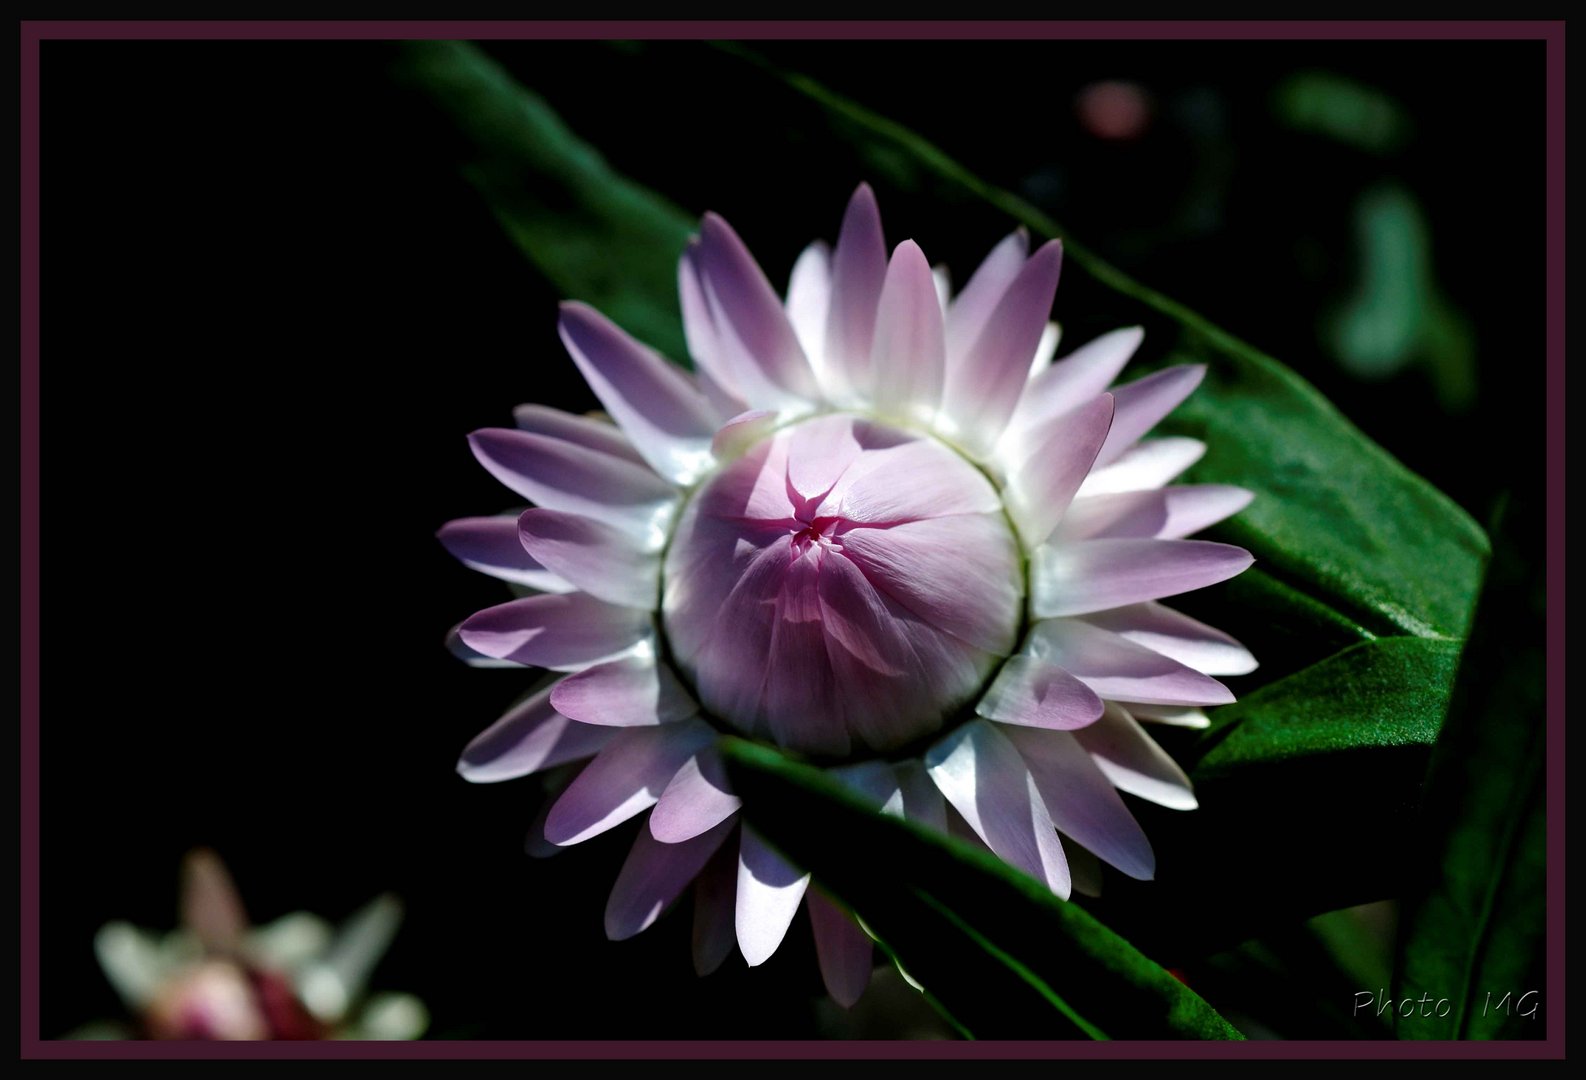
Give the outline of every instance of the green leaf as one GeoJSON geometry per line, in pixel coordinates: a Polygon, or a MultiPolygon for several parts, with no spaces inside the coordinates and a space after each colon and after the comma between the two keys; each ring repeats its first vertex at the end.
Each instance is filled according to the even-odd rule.
{"type": "Polygon", "coordinates": [[[1544,963],[1546,827],[1543,800],[1546,665],[1542,647],[1545,599],[1541,577],[1518,538],[1543,535],[1542,515],[1525,507],[1498,531],[1495,559],[1481,602],[1481,617],[1462,660],[1453,709],[1432,757],[1424,813],[1414,827],[1424,859],[1415,865],[1417,886],[1406,900],[1394,998],[1448,1000],[1445,1016],[1421,1007],[1395,1021],[1402,1038],[1542,1038],[1546,1034],[1541,997],[1544,963]]]}
{"type": "Polygon", "coordinates": [[[1052,1038],[1079,1033],[1102,1038],[1240,1038],[1239,1034],[1201,998],[1077,905],[1059,900],[1044,886],[988,853],[895,818],[880,815],[816,768],[792,761],[776,751],[739,738],[722,740],[735,790],[744,798],[748,821],[787,856],[853,909],[908,972],[964,1030],[979,1038],[1052,1038]]]}

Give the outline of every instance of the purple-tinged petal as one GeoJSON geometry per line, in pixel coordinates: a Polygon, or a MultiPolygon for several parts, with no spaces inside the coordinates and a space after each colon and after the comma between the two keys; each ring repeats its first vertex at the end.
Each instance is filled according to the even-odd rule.
{"type": "Polygon", "coordinates": [[[946,804],[940,791],[931,779],[922,762],[917,759],[908,759],[893,766],[902,800],[903,815],[906,819],[942,833],[947,832],[946,804]]]}
{"type": "Polygon", "coordinates": [[[809,875],[794,868],[759,838],[749,827],[745,826],[741,832],[735,913],[735,923],[739,947],[749,965],[757,966],[770,958],[782,941],[803,897],[809,882],[809,875]]]}
{"type": "Polygon", "coordinates": [[[683,842],[714,828],[738,810],[742,801],[731,791],[720,754],[713,748],[705,748],[681,767],[662,795],[649,820],[649,830],[656,839],[668,845],[683,842]]]}
{"type": "Polygon", "coordinates": [[[1163,437],[1136,444],[1108,465],[1095,467],[1077,494],[1079,498],[1112,493],[1157,488],[1169,483],[1200,459],[1206,452],[1206,445],[1199,440],[1186,437],[1163,437]]]}
{"type": "Polygon", "coordinates": [[[932,267],[932,276],[939,306],[943,313],[944,323],[951,299],[951,278],[948,269],[940,265],[932,267]]]}
{"type": "Polygon", "coordinates": [[[464,779],[478,784],[509,780],[595,755],[613,738],[614,730],[576,723],[556,712],[550,703],[551,687],[546,687],[514,706],[466,746],[456,768],[464,779]]]}
{"type": "Polygon", "coordinates": [[[1065,542],[1096,538],[1138,538],[1179,539],[1210,526],[1242,510],[1253,499],[1253,493],[1245,489],[1224,485],[1181,485],[1152,490],[1125,492],[1079,498],[1073,502],[1055,534],[1056,539],[1065,542]]]}
{"type": "Polygon", "coordinates": [[[1083,405],[1108,389],[1138,347],[1144,332],[1136,326],[1111,332],[1091,341],[1031,377],[1009,426],[1004,443],[1017,456],[1021,448],[1007,444],[1027,442],[1028,433],[1044,427],[1051,421],[1083,405]]]}
{"type": "Polygon", "coordinates": [[[436,535],[449,553],[470,568],[496,578],[545,592],[562,593],[573,591],[573,586],[543,567],[524,548],[519,537],[518,514],[491,517],[468,517],[446,522],[436,535]]]}
{"type": "Polygon", "coordinates": [[[1118,704],[1138,720],[1170,726],[1194,729],[1204,729],[1210,727],[1210,720],[1202,708],[1188,706],[1159,705],[1121,700],[1118,704]]]}
{"type": "Polygon", "coordinates": [[[207,849],[195,849],[183,859],[181,874],[181,917],[183,926],[194,934],[207,950],[229,954],[239,948],[249,928],[249,922],[240,897],[228,871],[215,853],[207,849]]]}
{"type": "Polygon", "coordinates": [[[678,484],[690,484],[713,463],[709,445],[717,425],[716,412],[686,373],[631,337],[594,309],[576,301],[562,304],[559,330],[563,341],[588,384],[648,463],[661,475],[678,484]]]}
{"type": "Polygon", "coordinates": [[[1057,730],[1070,730],[1088,725],[1100,717],[1103,707],[1102,699],[1083,682],[1054,664],[1024,656],[1014,656],[1008,660],[976,707],[978,715],[1007,724],[1057,730]]]}
{"type": "Polygon", "coordinates": [[[1150,842],[1108,778],[1072,733],[1010,728],[1003,733],[1013,742],[1030,771],[1054,824],[1065,835],[1130,877],[1149,881],[1154,875],[1155,861],[1150,842]]]}
{"type": "MultiPolygon", "coordinates": [[[[842,721],[841,686],[832,679],[819,588],[819,554],[813,547],[787,564],[775,593],[769,652],[766,657],[761,699],[772,738],[782,746],[811,746],[832,754],[845,754],[852,744],[842,721]]],[[[734,607],[741,611],[749,596],[740,594],[734,607]]],[[[738,622],[725,627],[723,632],[732,633],[738,622]]]]}
{"type": "Polygon", "coordinates": [[[715,408],[720,419],[743,413],[747,407],[734,375],[731,358],[726,354],[711,311],[699,265],[699,241],[697,237],[690,240],[679,262],[679,291],[684,332],[689,352],[695,363],[695,376],[702,392],[715,408]]]}
{"type": "Polygon", "coordinates": [[[923,758],[933,782],[979,836],[1001,859],[1047,883],[1054,893],[1066,899],[1070,890],[1070,878],[1061,845],[1034,781],[1013,743],[999,729],[984,720],[967,722],[934,745],[923,758]]]}
{"type": "Polygon", "coordinates": [[[1255,560],[1246,550],[1230,545],[1200,540],[1100,539],[1039,547],[1031,564],[1033,609],[1041,617],[1083,614],[1184,593],[1232,578],[1247,569],[1255,560]]]}
{"type": "Polygon", "coordinates": [[[546,821],[545,836],[553,845],[570,846],[606,831],[654,805],[680,767],[715,736],[711,729],[699,720],[657,726],[620,729],[554,805],[546,821]]]}
{"type": "Polygon", "coordinates": [[[1027,547],[1035,547],[1045,542],[1064,515],[1088,474],[1113,422],[1114,404],[1111,395],[1103,394],[1073,412],[1052,422],[1032,438],[1034,452],[1010,477],[1006,497],[1009,512],[1027,547]]]}
{"type": "MultiPolygon", "coordinates": [[[[525,837],[524,849],[526,854],[535,859],[549,859],[568,850],[550,843],[545,837],[545,824],[549,814],[558,798],[583,770],[583,764],[579,762],[546,774],[543,780],[545,787],[544,796],[525,837]]],[[[609,736],[615,733],[612,729],[603,729],[609,736]]]]}
{"type": "Polygon", "coordinates": [[[1061,327],[1055,322],[1048,322],[1042,333],[1032,360],[1029,374],[1031,378],[1048,369],[1051,365],[1061,338],[1061,327]]]}
{"type": "Polygon", "coordinates": [[[769,410],[749,410],[733,417],[724,424],[713,437],[711,448],[714,455],[719,459],[728,459],[736,457],[762,438],[770,434],[778,422],[777,414],[769,410]]]}
{"type": "Polygon", "coordinates": [[[1116,788],[1171,809],[1193,810],[1198,804],[1189,779],[1168,754],[1148,735],[1125,709],[1111,701],[1101,721],[1074,735],[1116,788]]]}
{"type": "Polygon", "coordinates": [[[874,195],[868,184],[860,184],[849,201],[832,259],[831,303],[825,329],[825,359],[832,384],[840,395],[868,386],[872,350],[878,307],[888,266],[887,254],[879,212],[874,195]]]}
{"type": "Polygon", "coordinates": [[[551,437],[603,452],[646,467],[645,459],[617,426],[610,421],[589,416],[579,415],[533,403],[517,405],[513,410],[515,426],[520,430],[551,437]]]}
{"type": "Polygon", "coordinates": [[[960,461],[937,441],[920,439],[866,453],[849,467],[821,505],[821,513],[837,514],[853,522],[875,526],[962,514],[1001,514],[1002,501],[990,483],[967,482],[960,461]]]}
{"type": "Polygon", "coordinates": [[[488,669],[505,669],[522,670],[522,666],[512,661],[493,658],[481,653],[464,643],[459,633],[460,624],[448,631],[445,642],[446,649],[456,658],[470,667],[488,669]]]}
{"type": "Polygon", "coordinates": [[[699,708],[666,665],[658,663],[652,655],[621,657],[578,672],[560,681],[553,690],[550,703],[562,714],[582,723],[615,727],[640,727],[674,723],[696,714],[699,708]]]}
{"type": "Polygon", "coordinates": [[[1106,444],[1098,456],[1098,465],[1105,466],[1115,461],[1192,393],[1205,376],[1205,365],[1182,365],[1161,371],[1114,389],[1117,406],[1113,427],[1106,444]]]}
{"type": "Polygon", "coordinates": [[[1259,663],[1247,648],[1224,632],[1157,603],[1144,603],[1082,616],[1084,621],[1110,631],[1180,662],[1207,675],[1218,676],[1243,675],[1255,670],[1259,663]]]}
{"type": "Polygon", "coordinates": [[[510,601],[478,612],[463,623],[458,631],[464,643],[481,654],[521,664],[559,670],[576,670],[620,653],[650,636],[653,626],[649,613],[633,608],[611,605],[583,593],[541,595],[510,601]]]}
{"type": "Polygon", "coordinates": [[[651,610],[657,605],[659,556],[651,551],[641,550],[629,534],[586,517],[545,509],[528,509],[519,518],[520,540],[533,558],[578,588],[611,603],[651,610]]]}
{"type": "Polygon", "coordinates": [[[812,371],[778,297],[737,234],[720,216],[707,212],[702,223],[699,264],[719,343],[734,371],[737,386],[752,407],[782,410],[801,409],[821,398],[812,371]]]}
{"type": "Polygon", "coordinates": [[[1233,696],[1221,683],[1171,658],[1114,633],[1075,619],[1055,619],[1037,623],[1030,633],[1028,652],[1035,658],[1060,666],[1107,700],[1127,700],[1179,705],[1212,705],[1232,702],[1233,696]]]}
{"type": "Polygon", "coordinates": [[[970,449],[984,454],[997,445],[1018,403],[1051,312],[1061,264],[1061,244],[1054,240],[1042,246],[1024,265],[959,363],[950,366],[943,408],[959,436],[970,449]]]}
{"type": "Polygon", "coordinates": [[[877,308],[868,379],[861,389],[878,413],[908,420],[929,421],[942,401],[944,371],[943,320],[927,260],[917,244],[910,239],[898,245],[889,264],[877,308]]]}
{"type": "Polygon", "coordinates": [[[694,912],[692,932],[692,954],[696,973],[702,977],[715,971],[731,952],[736,941],[735,917],[736,885],[738,869],[738,845],[729,842],[720,847],[696,878],[694,892],[694,912]]]}
{"type": "MultiPolygon", "coordinates": [[[[976,342],[996,308],[1026,262],[1028,255],[1028,233],[1021,227],[1000,241],[981,263],[957,297],[952,300],[947,312],[945,335],[949,372],[953,371],[976,342]]],[[[957,377],[950,374],[948,387],[957,388],[957,377]]]]}
{"type": "Polygon", "coordinates": [[[733,822],[723,821],[710,829],[680,843],[662,843],[644,829],[640,830],[610,894],[605,912],[605,930],[609,940],[618,941],[630,938],[648,928],[700,872],[731,831],[733,822]]]}
{"type": "Polygon", "coordinates": [[[581,514],[642,536],[655,531],[678,495],[670,485],[647,468],[590,448],[548,437],[510,429],[482,429],[469,436],[473,452],[488,471],[513,491],[548,509],[581,514]]]}
{"type": "Polygon", "coordinates": [[[845,1008],[851,1008],[863,994],[869,983],[873,966],[873,947],[870,939],[850,915],[815,889],[810,889],[806,897],[821,974],[828,992],[837,1003],[845,1008]]]}
{"type": "Polygon", "coordinates": [[[822,376],[827,318],[832,292],[831,250],[827,244],[817,240],[806,247],[795,262],[790,277],[785,303],[789,321],[804,352],[814,368],[818,377],[822,376]]]}

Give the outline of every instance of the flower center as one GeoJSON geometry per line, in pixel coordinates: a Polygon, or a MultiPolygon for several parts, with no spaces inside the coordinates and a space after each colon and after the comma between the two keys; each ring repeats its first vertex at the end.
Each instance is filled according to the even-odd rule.
{"type": "Polygon", "coordinates": [[[973,700],[987,677],[1014,646],[1023,610],[1021,559],[998,493],[984,473],[936,439],[849,414],[832,414],[782,428],[725,466],[696,491],[679,517],[664,567],[662,613],[670,655],[710,715],[746,733],[806,753],[839,756],[891,751],[935,731],[973,700]]]}

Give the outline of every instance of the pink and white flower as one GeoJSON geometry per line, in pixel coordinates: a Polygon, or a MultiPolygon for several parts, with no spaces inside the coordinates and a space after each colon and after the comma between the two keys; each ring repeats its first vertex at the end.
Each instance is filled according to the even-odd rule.
{"type": "Polygon", "coordinates": [[[462,645],[484,657],[565,673],[503,716],[462,752],[462,776],[489,783],[591,758],[550,807],[532,843],[571,846],[650,810],[608,902],[605,928],[613,940],[637,934],[695,882],[695,964],[705,974],[736,946],[752,966],[776,950],[801,902],[808,906],[826,987],[844,1004],[857,1000],[871,973],[871,942],[853,920],[744,826],[714,742],[723,730],[763,740],[821,763],[884,811],[973,837],[1062,896],[1097,887],[1100,861],[1136,879],[1153,876],[1153,849],[1118,792],[1184,811],[1197,805],[1188,779],[1140,722],[1204,727],[1204,708],[1233,700],[1215,676],[1248,673],[1256,661],[1237,641],[1158,602],[1236,576],[1253,561],[1242,548],[1184,538],[1242,509],[1251,493],[1222,485],[1168,485],[1207,449],[1194,438],[1141,438],[1198,386],[1204,369],[1178,366],[1108,390],[1141,341],[1140,329],[1116,330],[1055,361],[1058,333],[1049,321],[1062,252],[1055,240],[1031,253],[1023,230],[998,243],[956,297],[913,240],[887,254],[874,195],[862,185],[850,201],[835,248],[816,241],[800,255],[781,299],[728,223],[709,213],[680,261],[680,289],[692,376],[579,302],[562,306],[561,338],[615,424],[526,404],[514,428],[476,431],[472,449],[488,471],[534,506],[520,515],[453,520],[439,538],[464,564],[525,588],[526,596],[477,613],[458,628],[462,645]]]}

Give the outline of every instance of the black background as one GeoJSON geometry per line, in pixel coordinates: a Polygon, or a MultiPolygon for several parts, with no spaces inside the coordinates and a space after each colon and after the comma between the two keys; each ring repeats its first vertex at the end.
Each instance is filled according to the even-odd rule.
{"type": "MultiPolygon", "coordinates": [[[[554,337],[556,300],[456,172],[432,117],[388,82],[385,44],[47,42],[43,47],[43,1031],[47,1037],[120,1010],[92,955],[94,929],[113,917],[160,929],[174,925],[178,860],[194,844],[218,849],[259,921],[302,907],[337,919],[385,889],[407,901],[408,920],[375,983],[424,997],[439,1037],[798,1037],[820,1034],[819,982],[803,925],[765,968],[692,976],[686,912],[621,945],[604,941],[600,913],[626,846],[627,829],[541,863],[520,853],[540,793],[534,781],[471,787],[452,772],[457,751],[523,688],[521,675],[465,669],[441,648],[446,628],[503,596],[499,584],[456,566],[432,538],[448,518],[499,510],[512,500],[472,460],[463,437],[530,400],[581,410],[596,406],[554,337]]],[[[1540,485],[1542,416],[1542,50],[1531,43],[783,43],[763,50],[920,131],[990,181],[1026,193],[1109,259],[1296,367],[1367,431],[1484,520],[1501,490],[1540,485]],[[1383,383],[1356,383],[1325,354],[1316,317],[1347,254],[1350,199],[1390,173],[1417,193],[1433,231],[1436,274],[1475,332],[1479,395],[1471,412],[1442,412],[1418,370],[1383,383]],[[1278,80],[1305,67],[1345,73],[1394,96],[1414,121],[1411,145],[1390,163],[1281,128],[1268,106],[1278,80]],[[1160,108],[1149,137],[1121,146],[1088,137],[1074,117],[1074,92],[1099,77],[1137,79],[1160,108]],[[1186,205],[1197,184],[1212,210],[1186,205]]],[[[833,234],[852,178],[822,175],[818,161],[735,161],[732,125],[777,121],[699,87],[697,124],[720,126],[719,153],[651,161],[689,211],[722,210],[779,283],[803,241],[833,234]],[[777,200],[745,181],[759,169],[777,200]]],[[[645,86],[623,82],[624,54],[600,43],[517,44],[495,48],[571,122],[632,173],[666,150],[642,121],[645,86]]],[[[887,216],[892,239],[913,234],[960,273],[995,240],[908,212],[887,216]]],[[[686,81],[700,44],[655,45],[686,81]]]]}

